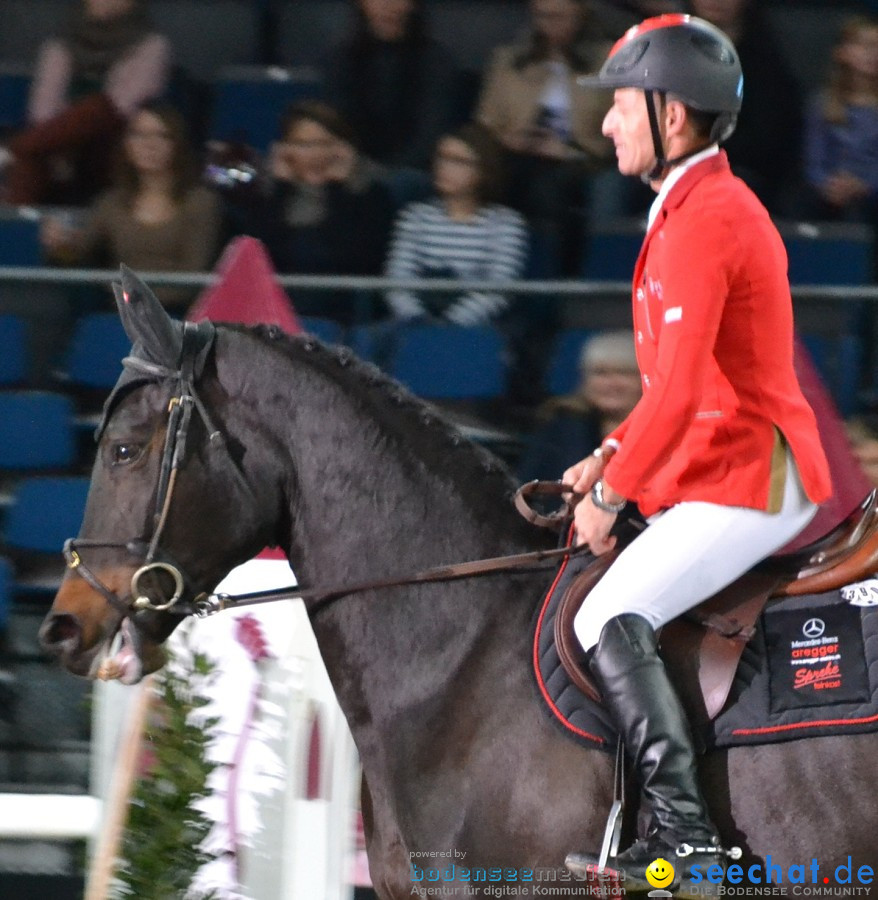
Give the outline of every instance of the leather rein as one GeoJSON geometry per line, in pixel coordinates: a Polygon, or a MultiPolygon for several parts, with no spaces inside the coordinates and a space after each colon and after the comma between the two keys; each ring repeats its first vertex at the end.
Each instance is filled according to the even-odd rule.
{"type": "MultiPolygon", "coordinates": [[[[125,357],[123,364],[157,380],[173,380],[175,385],[168,407],[168,422],[156,492],[156,511],[151,539],[124,542],[73,538],[66,540],[63,550],[67,568],[80,576],[115,609],[125,617],[132,617],[138,610],[165,611],[184,616],[206,617],[227,609],[286,599],[302,599],[312,612],[343,597],[368,591],[417,584],[441,582],[524,568],[587,550],[587,545],[535,551],[433,567],[410,574],[326,588],[290,586],[262,591],[232,595],[200,593],[191,600],[183,600],[186,580],[182,570],[160,547],[159,542],[167,520],[179,470],[184,462],[187,437],[194,410],[206,424],[210,442],[224,437],[214,425],[194,386],[193,361],[198,350],[196,329],[186,323],[180,368],[176,371],[133,357],[125,357]],[[129,600],[124,600],[95,574],[83,559],[82,549],[122,549],[144,562],[131,577],[129,600]],[[162,572],[173,581],[174,589],[170,599],[154,600],[142,586],[145,575],[162,572]]],[[[562,531],[580,497],[559,482],[532,481],[520,487],[515,494],[515,507],[530,523],[562,531]],[[529,505],[528,498],[537,495],[564,497],[564,505],[554,513],[540,514],[529,505]]]]}
{"type": "MultiPolygon", "coordinates": [[[[418,584],[442,582],[526,568],[542,562],[576,554],[589,549],[587,544],[548,550],[541,550],[433,567],[407,575],[326,588],[302,588],[292,586],[264,591],[231,595],[223,593],[197,597],[193,602],[193,609],[184,613],[205,617],[227,609],[286,599],[302,599],[311,613],[343,597],[368,591],[418,584]]],[[[534,481],[520,487],[515,496],[516,504],[525,503],[521,492],[528,488],[530,493],[559,494],[568,490],[559,483],[534,481]]]]}

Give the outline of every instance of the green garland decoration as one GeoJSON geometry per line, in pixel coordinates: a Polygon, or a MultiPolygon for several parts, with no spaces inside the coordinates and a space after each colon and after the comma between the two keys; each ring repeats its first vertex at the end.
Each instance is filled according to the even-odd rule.
{"type": "Polygon", "coordinates": [[[112,891],[114,899],[135,898],[139,900],[209,900],[216,897],[215,891],[195,894],[189,890],[195,873],[215,857],[200,848],[214,823],[194,804],[210,794],[208,778],[217,765],[208,759],[207,752],[218,717],[199,718],[199,724],[193,724],[193,714],[212,701],[201,692],[209,682],[217,665],[204,654],[192,651],[188,659],[173,658],[157,678],[158,701],[154,704],[144,738],[145,769],[132,794],[112,891]]]}

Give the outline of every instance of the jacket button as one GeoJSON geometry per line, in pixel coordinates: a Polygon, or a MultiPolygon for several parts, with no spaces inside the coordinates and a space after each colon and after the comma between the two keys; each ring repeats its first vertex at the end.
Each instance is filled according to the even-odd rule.
{"type": "Polygon", "coordinates": [[[638,343],[643,343],[644,338],[643,335],[642,331],[639,330],[637,333],[637,337],[638,343]]]}

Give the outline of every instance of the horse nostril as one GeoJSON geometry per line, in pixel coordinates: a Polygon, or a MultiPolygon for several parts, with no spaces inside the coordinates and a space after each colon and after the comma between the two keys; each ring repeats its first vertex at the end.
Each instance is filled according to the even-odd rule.
{"type": "Polygon", "coordinates": [[[57,613],[49,616],[44,623],[40,630],[40,642],[47,651],[57,653],[66,651],[70,652],[78,649],[82,638],[82,628],[78,619],[73,615],[66,613],[57,613]]]}

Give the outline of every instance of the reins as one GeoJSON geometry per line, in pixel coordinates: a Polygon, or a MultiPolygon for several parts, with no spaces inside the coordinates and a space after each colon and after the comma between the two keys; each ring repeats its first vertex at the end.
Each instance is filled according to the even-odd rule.
{"type": "MultiPolygon", "coordinates": [[[[343,597],[368,591],[418,584],[442,582],[526,568],[545,561],[577,554],[588,549],[586,543],[557,549],[533,551],[434,567],[404,576],[393,577],[327,588],[302,588],[291,586],[263,591],[232,595],[222,593],[194,598],[191,613],[202,618],[227,609],[286,599],[301,599],[312,613],[343,597]]],[[[558,495],[570,493],[568,487],[556,482],[533,481],[521,486],[515,493],[516,508],[530,521],[551,528],[568,517],[564,510],[548,515],[539,514],[530,507],[526,498],[534,494],[558,495]]]]}

